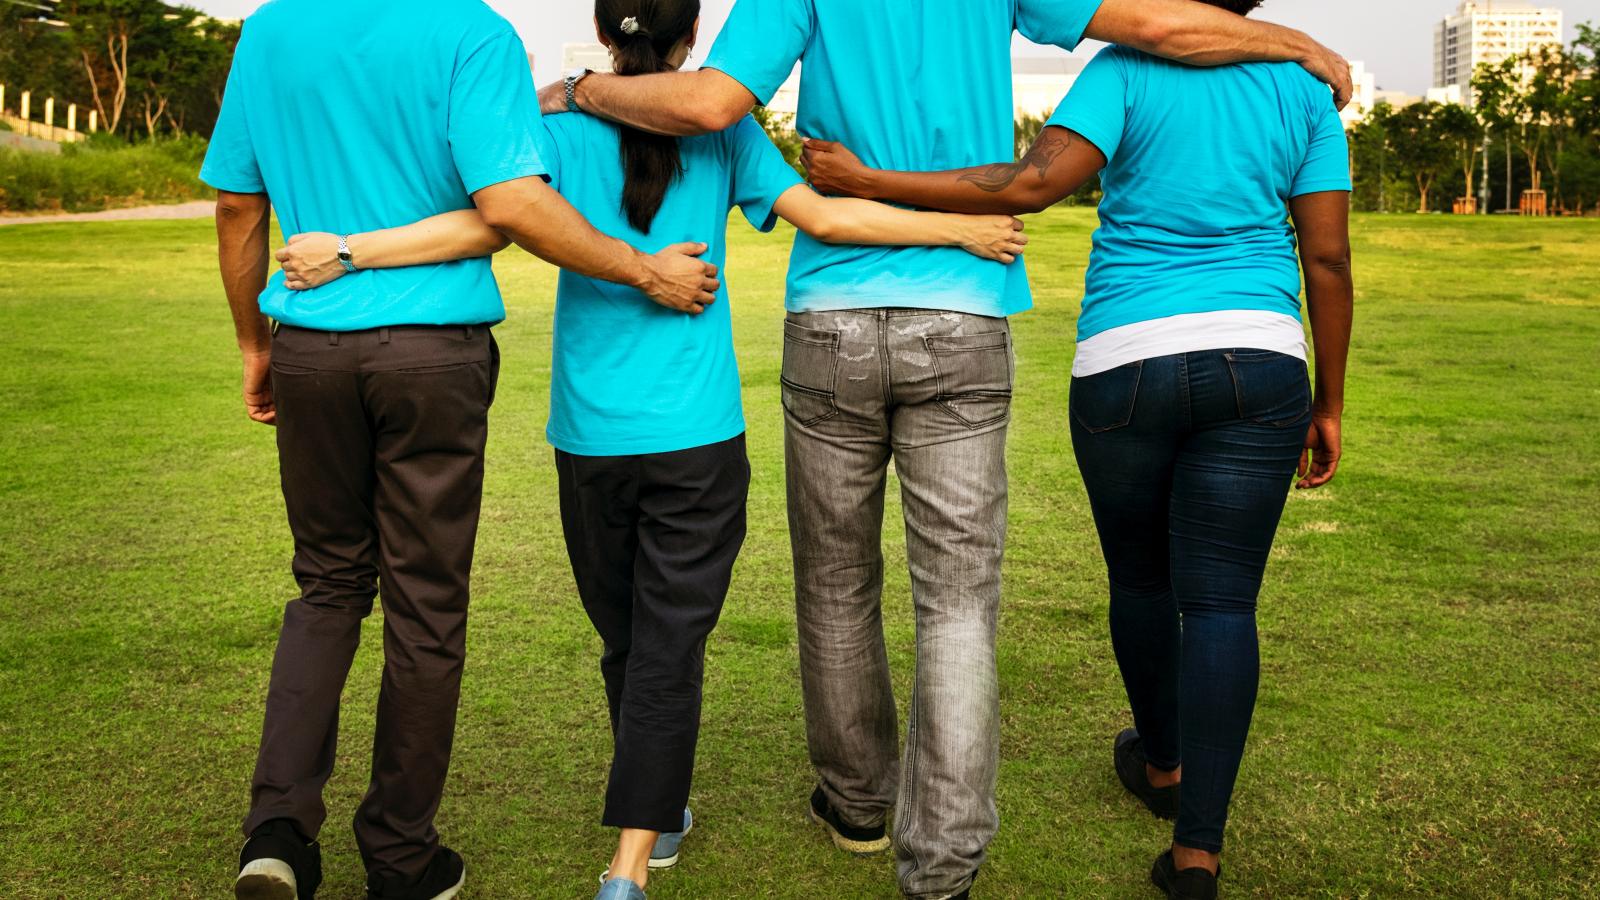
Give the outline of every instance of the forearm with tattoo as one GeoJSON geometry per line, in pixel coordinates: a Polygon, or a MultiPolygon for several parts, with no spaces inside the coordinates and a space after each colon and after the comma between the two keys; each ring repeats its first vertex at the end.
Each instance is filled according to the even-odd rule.
{"type": "Polygon", "coordinates": [[[1045,128],[1021,160],[942,172],[874,172],[873,181],[878,199],[955,212],[1018,215],[1040,211],[1070,196],[1106,165],[1106,158],[1094,144],[1068,129],[1055,126],[1045,128]]]}
{"type": "Polygon", "coordinates": [[[996,193],[1006,190],[1028,169],[1036,169],[1041,182],[1046,181],[1051,167],[1071,146],[1077,136],[1067,129],[1049,129],[1042,134],[1020,161],[1006,164],[993,164],[960,176],[958,181],[972,184],[987,192],[996,193]]]}

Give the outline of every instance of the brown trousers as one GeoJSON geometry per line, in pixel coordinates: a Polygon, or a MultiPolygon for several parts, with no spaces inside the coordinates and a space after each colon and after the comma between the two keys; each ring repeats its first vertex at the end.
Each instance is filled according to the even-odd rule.
{"type": "Polygon", "coordinates": [[[434,823],[450,759],[464,657],[470,573],[480,510],[488,413],[498,376],[498,352],[488,327],[395,327],[343,334],[282,327],[274,337],[272,368],[282,486],[295,545],[293,570],[302,595],[288,603],[273,666],[246,834],[270,819],[287,818],[306,836],[316,836],[327,814],[321,794],[334,766],[340,698],[365,620],[381,587],[385,654],[369,789],[354,818],[355,835],[369,873],[413,879],[421,875],[439,845],[434,823]]]}

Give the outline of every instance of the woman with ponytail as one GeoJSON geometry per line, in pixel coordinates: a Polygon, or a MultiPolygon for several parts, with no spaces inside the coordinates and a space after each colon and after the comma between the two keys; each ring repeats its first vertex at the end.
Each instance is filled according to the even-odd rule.
{"type": "MultiPolygon", "coordinates": [[[[699,724],[705,641],[719,617],[745,531],[745,505],[750,473],[726,285],[709,285],[716,302],[683,310],[655,306],[642,292],[562,272],[557,297],[549,439],[556,449],[562,523],[581,600],[605,646],[601,659],[613,737],[613,757],[602,822],[621,831],[598,898],[640,900],[651,869],[672,866],[692,821],[688,804],[699,724]]],[[[848,244],[958,246],[986,259],[1012,263],[1027,242],[1013,217],[914,212],[863,200],[822,197],[803,184],[756,122],[748,117],[723,132],[681,139],[651,135],[581,114],[547,118],[547,162],[555,187],[600,229],[650,251],[674,244],[699,244],[706,260],[723,267],[728,213],[736,205],[759,231],[770,231],[780,216],[820,241],[848,244]]],[[[700,0],[596,0],[597,31],[621,76],[664,72],[683,66],[696,40],[700,0]]],[[[347,236],[347,263],[360,269],[436,264],[491,251],[505,243],[473,210],[394,229],[347,236]]],[[[279,255],[290,288],[310,290],[346,274],[336,234],[297,235],[279,255]]]]}

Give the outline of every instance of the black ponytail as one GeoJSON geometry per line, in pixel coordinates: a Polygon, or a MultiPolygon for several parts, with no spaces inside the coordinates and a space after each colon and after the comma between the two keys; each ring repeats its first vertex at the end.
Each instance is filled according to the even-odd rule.
{"type": "MultiPolygon", "coordinates": [[[[641,75],[670,71],[667,59],[682,40],[689,36],[700,13],[700,0],[595,0],[596,20],[613,50],[615,72],[620,75],[641,75]]],[[[670,187],[683,174],[678,139],[620,126],[621,152],[626,181],[621,205],[631,225],[640,232],[648,233],[670,187]]]]}

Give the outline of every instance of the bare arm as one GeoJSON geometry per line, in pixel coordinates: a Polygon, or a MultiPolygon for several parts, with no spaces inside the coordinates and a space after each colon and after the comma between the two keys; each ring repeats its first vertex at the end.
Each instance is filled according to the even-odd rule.
{"type": "MultiPolygon", "coordinates": [[[[477,209],[468,209],[444,213],[406,226],[350,235],[348,241],[352,262],[358,269],[371,269],[426,265],[465,259],[492,256],[511,243],[503,234],[488,226],[477,209]]],[[[292,236],[276,257],[286,274],[286,286],[294,291],[322,286],[346,273],[338,258],[338,236],[327,233],[306,233],[292,236]]]]}
{"type": "Polygon", "coordinates": [[[1299,489],[1317,488],[1334,479],[1342,452],[1341,429],[1347,359],[1353,319],[1353,282],[1348,225],[1349,193],[1340,191],[1309,194],[1291,199],[1291,211],[1299,240],[1308,309],[1315,351],[1315,388],[1312,426],[1308,435],[1306,456],[1301,460],[1299,489]]]}
{"type": "Polygon", "coordinates": [[[266,194],[240,194],[219,191],[216,213],[220,268],[224,287],[234,323],[237,343],[243,359],[243,394],[247,415],[254,421],[270,425],[276,424],[270,377],[271,332],[268,319],[259,312],[259,297],[266,287],[269,255],[270,201],[266,194]]]}
{"type": "Polygon", "coordinates": [[[807,140],[803,158],[811,182],[823,193],[889,201],[956,212],[1018,215],[1041,211],[1071,195],[1106,165],[1106,158],[1093,144],[1068,129],[1053,126],[1046,128],[1020,161],[938,172],[894,172],[868,168],[851,152],[838,143],[807,140]]]}
{"type": "MultiPolygon", "coordinates": [[[[687,136],[721,131],[737,123],[756,103],[756,98],[745,86],[727,74],[714,68],[626,77],[599,73],[588,75],[578,83],[575,99],[581,109],[599,117],[657,134],[687,136]]],[[[557,82],[540,89],[541,108],[546,115],[567,112],[564,83],[557,82]]]]}
{"type": "Polygon", "coordinates": [[[777,214],[811,236],[826,243],[903,246],[958,246],[977,256],[1010,264],[1021,254],[1029,239],[1022,233],[1023,224],[1010,216],[972,216],[911,211],[861,199],[822,197],[805,185],[797,185],[784,193],[773,207],[777,214]]]}
{"type": "Polygon", "coordinates": [[[472,196],[486,223],[532,254],[576,274],[633,287],[649,295],[656,303],[696,315],[715,300],[717,268],[695,258],[707,249],[705,244],[677,244],[650,255],[640,253],[628,244],[597,231],[578,211],[540,178],[528,177],[491,185],[472,196]]]}
{"type": "Polygon", "coordinates": [[[1348,61],[1300,31],[1255,20],[1194,0],[1105,0],[1087,27],[1086,37],[1123,45],[1176,61],[1205,66],[1251,61],[1295,61],[1333,88],[1339,109],[1346,107],[1354,92],[1348,61]]]}

